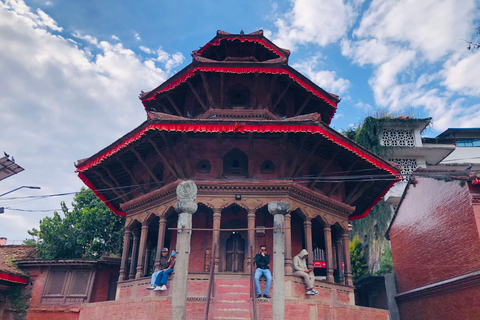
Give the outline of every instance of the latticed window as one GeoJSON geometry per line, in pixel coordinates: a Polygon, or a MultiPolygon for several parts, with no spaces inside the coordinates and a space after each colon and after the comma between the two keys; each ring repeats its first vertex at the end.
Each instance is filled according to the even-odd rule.
{"type": "Polygon", "coordinates": [[[390,146],[411,147],[415,147],[415,141],[413,129],[384,129],[382,136],[382,144],[385,146],[390,146]]]}
{"type": "Polygon", "coordinates": [[[53,268],[49,270],[49,272],[42,297],[41,302],[42,304],[65,305],[87,303],[89,299],[89,294],[93,281],[94,272],[90,269],[77,269],[53,268]]]}
{"type": "Polygon", "coordinates": [[[415,159],[389,159],[389,161],[394,162],[400,165],[402,169],[401,172],[402,180],[400,181],[408,181],[412,173],[416,170],[417,166],[417,163],[415,159]]]}

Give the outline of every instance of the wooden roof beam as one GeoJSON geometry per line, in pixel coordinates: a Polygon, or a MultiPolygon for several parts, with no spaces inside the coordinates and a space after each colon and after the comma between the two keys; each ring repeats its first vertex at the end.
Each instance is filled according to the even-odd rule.
{"type": "Polygon", "coordinates": [[[269,101],[271,107],[271,102],[274,86],[275,88],[275,83],[278,77],[278,74],[276,74],[272,77],[271,82],[268,91],[266,93],[265,97],[268,99],[267,104],[267,106],[269,101]]]}
{"type": "Polygon", "coordinates": [[[122,168],[125,170],[132,180],[138,187],[142,189],[143,193],[145,194],[147,193],[145,189],[138,181],[134,176],[131,171],[132,170],[129,170],[125,164],[120,158],[121,157],[117,157],[117,161],[121,164],[122,168]]]}
{"type": "Polygon", "coordinates": [[[310,160],[311,158],[316,152],[320,146],[323,142],[322,140],[319,140],[314,146],[308,155],[303,161],[303,162],[298,169],[294,172],[293,177],[294,177],[301,173],[302,171],[310,160]]]}
{"type": "Polygon", "coordinates": [[[282,155],[281,162],[280,173],[281,177],[285,177],[286,173],[286,161],[288,145],[288,133],[283,133],[282,136],[282,155]]]}
{"type": "Polygon", "coordinates": [[[156,144],[151,138],[147,138],[149,142],[154,148],[161,161],[168,170],[177,178],[179,177],[178,173],[176,171],[165,156],[163,154],[160,150],[156,144]]]}
{"type": "Polygon", "coordinates": [[[202,80],[203,85],[206,92],[207,96],[210,106],[210,108],[214,108],[215,106],[215,104],[210,90],[209,87],[208,80],[207,82],[206,75],[202,72],[200,72],[200,73],[202,80]]]}
{"type": "Polygon", "coordinates": [[[132,147],[130,150],[131,151],[134,153],[137,158],[144,168],[145,168],[152,179],[159,184],[162,182],[155,176],[155,175],[151,170],[149,166],[146,164],[144,160],[138,152],[132,147]]]}
{"type": "Polygon", "coordinates": [[[193,86],[189,80],[186,80],[186,82],[197,99],[197,100],[201,105],[204,110],[204,111],[208,111],[208,109],[207,107],[202,100],[201,100],[199,95],[196,90],[193,86]]]}
{"type": "MultiPolygon", "coordinates": [[[[327,194],[328,198],[329,197],[339,188],[342,183],[345,183],[345,181],[340,181],[342,182],[337,182],[334,186],[327,194]]],[[[357,159],[352,163],[346,171],[346,173],[342,176],[346,176],[350,174],[353,168],[358,162],[359,160],[357,159]]]]}
{"type": "Polygon", "coordinates": [[[296,168],[298,160],[300,154],[303,149],[305,143],[309,136],[310,135],[306,134],[301,138],[298,151],[295,155],[291,168],[290,167],[289,177],[293,177],[293,175],[296,170],[296,168]]]}
{"type": "Polygon", "coordinates": [[[182,132],[182,137],[184,149],[185,162],[186,170],[185,170],[187,177],[189,177],[193,175],[193,168],[192,163],[190,157],[190,146],[189,142],[188,135],[186,132],[182,132]]]}
{"type": "MultiPolygon", "coordinates": [[[[115,177],[108,168],[107,166],[103,166],[103,168],[107,173],[109,178],[114,182],[116,186],[120,187],[121,185],[117,179],[115,177]]],[[[132,198],[130,195],[128,198],[132,199],[132,198]]],[[[125,188],[120,189],[123,191],[125,188]]],[[[129,189],[130,190],[131,190],[130,186],[129,189]]],[[[125,194],[128,195],[128,193],[125,194]]]]}
{"type": "Polygon", "coordinates": [[[296,113],[295,116],[296,116],[300,115],[303,110],[309,102],[311,100],[312,96],[313,95],[308,95],[310,96],[307,96],[303,103],[302,104],[302,105],[296,113]]]}
{"type": "Polygon", "coordinates": [[[124,201],[129,201],[129,199],[127,198],[117,190],[119,187],[113,185],[105,179],[105,178],[101,173],[94,169],[90,171],[92,172],[98,176],[111,190],[113,192],[120,198],[124,201]]]}
{"type": "Polygon", "coordinates": [[[340,153],[341,149],[338,149],[331,157],[329,161],[324,165],[322,170],[319,174],[317,179],[312,182],[309,187],[311,189],[313,189],[318,182],[319,182],[321,178],[330,167],[339,153],[340,153]]]}
{"type": "Polygon", "coordinates": [[[174,160],[175,160],[173,164],[175,168],[179,175],[180,179],[185,179],[185,175],[177,156],[171,143],[171,142],[166,135],[165,132],[161,131],[160,134],[164,141],[167,148],[167,149],[172,156],[174,160]]]}
{"type": "Polygon", "coordinates": [[[277,100],[273,106],[272,104],[271,112],[273,113],[276,108],[280,102],[281,101],[288,90],[293,83],[293,81],[289,81],[291,82],[286,86],[284,90],[281,94],[277,100]]]}
{"type": "Polygon", "coordinates": [[[179,109],[175,103],[173,99],[169,94],[165,94],[166,97],[177,113],[178,115],[183,117],[184,116],[179,109]]]}
{"type": "Polygon", "coordinates": [[[355,186],[351,192],[345,197],[344,203],[349,204],[353,203],[354,202],[367,190],[372,186],[373,186],[374,182],[372,181],[365,183],[367,181],[359,181],[355,186]]]}

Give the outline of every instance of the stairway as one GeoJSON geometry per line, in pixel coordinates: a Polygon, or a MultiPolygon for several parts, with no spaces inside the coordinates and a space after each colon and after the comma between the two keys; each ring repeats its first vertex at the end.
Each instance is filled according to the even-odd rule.
{"type": "Polygon", "coordinates": [[[215,296],[212,308],[213,320],[236,320],[251,319],[250,280],[226,279],[216,279],[215,296]]]}

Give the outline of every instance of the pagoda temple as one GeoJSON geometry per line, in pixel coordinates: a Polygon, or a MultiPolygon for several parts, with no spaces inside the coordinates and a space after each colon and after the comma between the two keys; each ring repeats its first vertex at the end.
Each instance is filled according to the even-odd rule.
{"type": "Polygon", "coordinates": [[[126,217],[124,243],[115,301],[82,305],[79,319],[108,319],[113,310],[123,310],[123,318],[148,319],[168,319],[175,303],[175,289],[186,284],[186,319],[203,319],[206,302],[211,301],[209,319],[251,319],[253,312],[261,319],[273,319],[276,294],[281,295],[286,319],[388,319],[388,312],[355,306],[349,252],[348,221],[365,217],[398,178],[398,170],[389,163],[358,145],[329,127],[340,100],[338,96],[327,92],[288,65],[289,51],[278,47],[264,36],[262,31],[246,34],[234,34],[218,31],[216,36],[199,50],[193,51],[191,64],[154,89],[139,95],[148,119],[138,127],[102,150],[76,164],[78,175],[114,213],[126,217]],[[250,276],[253,258],[263,243],[273,258],[269,268],[278,270],[279,254],[284,284],[274,278],[271,292],[273,299],[255,299],[249,294],[252,285],[250,276]],[[179,249],[181,232],[188,232],[187,250],[178,252],[177,264],[166,291],[146,291],[151,275],[158,268],[162,248],[179,249]],[[186,231],[179,230],[181,212],[175,210],[178,201],[176,191],[180,183],[190,179],[196,187],[196,210],[191,213],[191,227],[186,231]],[[309,252],[308,266],[314,270],[318,295],[306,296],[302,279],[292,275],[292,258],[304,248],[309,252]],[[289,204],[289,209],[282,213],[282,252],[274,252],[276,226],[268,204],[279,201],[289,204]],[[208,295],[212,274],[214,278],[212,294],[208,295]],[[186,267],[185,275],[178,273],[186,267]]]}

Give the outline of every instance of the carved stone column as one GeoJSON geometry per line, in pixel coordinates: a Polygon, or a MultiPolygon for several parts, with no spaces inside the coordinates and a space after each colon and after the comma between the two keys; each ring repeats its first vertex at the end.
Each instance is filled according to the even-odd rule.
{"type": "Polygon", "coordinates": [[[345,283],[344,282],[343,270],[342,263],[342,239],[340,235],[338,235],[336,241],[337,264],[338,280],[338,282],[341,284],[345,283]]]}
{"type": "Polygon", "coordinates": [[[220,247],[219,242],[220,236],[220,232],[218,229],[220,229],[221,225],[221,213],[222,209],[220,208],[214,208],[213,219],[213,229],[217,229],[213,231],[212,240],[212,251],[215,246],[216,248],[214,263],[215,272],[219,272],[219,259],[220,247]]]}
{"type": "Polygon", "coordinates": [[[164,244],[165,235],[166,221],[165,215],[161,215],[159,221],[159,227],[157,243],[157,250],[155,260],[155,266],[154,271],[158,271],[160,268],[160,262],[161,254],[164,244]]]}
{"type": "Polygon", "coordinates": [[[342,232],[343,246],[345,265],[345,284],[349,286],[353,286],[352,275],[349,245],[349,231],[347,230],[343,230],[342,232]]]}
{"type": "MultiPolygon", "coordinates": [[[[175,269],[175,276],[172,287],[172,296],[171,319],[186,320],[186,309],[188,282],[188,272],[190,248],[191,236],[191,230],[177,230],[177,242],[176,247],[177,255],[175,269]]],[[[197,211],[198,205],[194,202],[197,194],[197,187],[193,181],[182,181],[177,187],[177,197],[178,201],[175,206],[175,209],[178,214],[178,229],[192,229],[192,215],[197,211]]]]}
{"type": "Polygon", "coordinates": [[[324,230],[325,247],[326,255],[326,271],[327,275],[326,277],[326,281],[330,283],[334,283],[333,268],[333,261],[332,246],[331,229],[330,225],[326,224],[325,223],[324,230]]]}
{"type": "Polygon", "coordinates": [[[273,283],[277,284],[273,288],[273,294],[272,311],[273,319],[279,320],[283,320],[285,315],[285,271],[284,267],[285,255],[285,245],[284,222],[284,217],[290,210],[290,204],[282,201],[277,201],[268,203],[268,210],[274,217],[274,222],[273,224],[274,228],[280,228],[273,230],[273,283]]]}
{"type": "Polygon", "coordinates": [[[284,230],[285,234],[285,274],[290,276],[293,272],[292,261],[291,238],[291,214],[287,213],[285,216],[284,224],[285,228],[284,230]]]}
{"type": "Polygon", "coordinates": [[[133,242],[131,258],[130,265],[129,279],[134,279],[135,275],[136,264],[138,253],[138,244],[139,242],[138,231],[133,231],[133,242]]]}
{"type": "Polygon", "coordinates": [[[310,217],[306,217],[304,223],[304,227],[305,239],[306,249],[308,253],[308,268],[311,269],[313,268],[313,255],[312,234],[312,226],[311,219],[310,217]]]}
{"type": "Polygon", "coordinates": [[[254,257],[252,252],[250,248],[253,248],[253,252],[255,252],[257,248],[255,246],[255,229],[254,231],[255,225],[255,209],[248,209],[248,213],[247,217],[248,223],[248,236],[247,257],[247,262],[249,269],[246,270],[250,270],[250,268],[253,262],[254,257]]]}
{"type": "Polygon", "coordinates": [[[131,236],[132,232],[129,230],[125,230],[124,236],[124,240],[122,256],[120,269],[118,282],[119,281],[124,281],[125,279],[126,274],[127,270],[126,269],[128,257],[130,246],[131,236]]]}
{"type": "Polygon", "coordinates": [[[140,240],[140,246],[138,254],[138,265],[137,265],[135,278],[137,279],[143,277],[143,269],[145,253],[146,249],[146,245],[148,233],[148,228],[149,230],[148,224],[145,220],[142,224],[140,240]]]}

